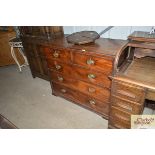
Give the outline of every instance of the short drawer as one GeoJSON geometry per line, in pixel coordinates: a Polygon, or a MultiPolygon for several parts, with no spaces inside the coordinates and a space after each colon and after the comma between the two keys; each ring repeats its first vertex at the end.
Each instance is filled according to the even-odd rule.
{"type": "Polygon", "coordinates": [[[130,129],[131,127],[131,125],[130,124],[123,121],[121,121],[117,119],[111,119],[110,118],[109,123],[110,128],[114,128],[123,129],[130,129]]]}
{"type": "Polygon", "coordinates": [[[89,97],[82,93],[71,89],[62,85],[58,84],[53,82],[52,84],[53,90],[53,94],[56,95],[61,96],[65,98],[81,105],[92,110],[105,116],[108,116],[109,108],[109,104],[105,102],[102,102],[93,98],[89,97]]]}
{"type": "Polygon", "coordinates": [[[70,62],[71,60],[71,58],[70,51],[66,49],[57,48],[53,47],[54,48],[45,47],[40,50],[41,51],[42,51],[48,59],[61,60],[59,61],[66,62],[70,62]]]}
{"type": "Polygon", "coordinates": [[[131,116],[130,114],[125,112],[125,111],[120,110],[112,106],[110,110],[109,123],[110,124],[113,126],[114,126],[118,128],[130,128],[131,124],[130,126],[131,122],[130,124],[131,120],[131,116]]]}
{"type": "Polygon", "coordinates": [[[113,81],[112,88],[112,93],[116,96],[118,96],[122,98],[130,100],[136,102],[143,104],[144,100],[145,92],[143,88],[132,84],[124,83],[126,82],[121,82],[113,81]]]}
{"type": "Polygon", "coordinates": [[[111,74],[112,70],[112,60],[109,59],[105,57],[98,57],[90,55],[88,55],[76,52],[72,52],[73,58],[73,63],[87,68],[90,69],[102,72],[108,75],[111,74]]]}
{"type": "Polygon", "coordinates": [[[130,114],[124,111],[112,106],[110,110],[110,117],[114,119],[116,118],[120,120],[127,122],[125,123],[130,123],[130,121],[131,117],[130,119],[131,115],[130,114]]]}
{"type": "Polygon", "coordinates": [[[54,61],[48,60],[48,66],[51,70],[56,71],[63,74],[64,75],[71,78],[83,81],[97,85],[103,87],[110,88],[111,86],[111,80],[107,77],[109,76],[104,75],[103,73],[95,72],[95,71],[82,68],[72,65],[68,65],[57,61],[54,61]]]}
{"type": "Polygon", "coordinates": [[[111,105],[127,112],[133,114],[141,114],[142,113],[143,105],[142,104],[138,104],[138,103],[126,100],[119,97],[113,96],[111,96],[111,105]]]}
{"type": "Polygon", "coordinates": [[[52,71],[51,73],[50,71],[50,76],[52,80],[53,81],[64,85],[73,89],[81,92],[92,97],[99,99],[100,101],[109,102],[110,96],[110,90],[105,88],[98,87],[89,83],[84,82],[79,80],[73,79],[70,78],[62,74],[52,71]]]}

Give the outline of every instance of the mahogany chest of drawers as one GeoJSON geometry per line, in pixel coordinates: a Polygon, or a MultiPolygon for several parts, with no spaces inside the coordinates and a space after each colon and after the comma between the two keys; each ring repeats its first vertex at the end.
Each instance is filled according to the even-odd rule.
{"type": "Polygon", "coordinates": [[[45,42],[39,42],[38,47],[38,52],[46,59],[48,68],[48,74],[50,79],[52,90],[53,95],[62,97],[94,112],[95,112],[108,120],[109,110],[109,106],[111,90],[111,77],[114,71],[115,56],[120,52],[126,47],[127,41],[107,39],[98,39],[95,44],[83,45],[76,45],[68,44],[65,38],[60,38],[53,41],[45,42]]]}

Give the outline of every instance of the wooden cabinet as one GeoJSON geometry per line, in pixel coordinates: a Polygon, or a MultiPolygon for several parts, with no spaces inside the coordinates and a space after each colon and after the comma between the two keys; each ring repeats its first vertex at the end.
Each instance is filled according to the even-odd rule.
{"type": "MultiPolygon", "coordinates": [[[[52,27],[44,26],[22,26],[18,29],[20,29],[20,33],[24,49],[25,52],[28,60],[32,75],[34,78],[37,77],[47,80],[49,80],[47,63],[44,53],[43,54],[39,48],[40,47],[38,43],[39,43],[43,40],[48,42],[48,39],[53,39],[64,36],[63,31],[63,27],[61,26],[50,26],[52,27]],[[36,42],[37,39],[39,39],[39,42],[36,42]]],[[[48,52],[51,53],[51,51],[48,52]]]]}
{"type": "Polygon", "coordinates": [[[48,74],[48,70],[47,63],[45,57],[41,55],[38,51],[39,51],[37,44],[35,42],[31,42],[30,38],[24,39],[23,37],[23,44],[24,50],[26,54],[29,64],[33,78],[37,77],[42,78],[46,80],[49,80],[48,74]]]}

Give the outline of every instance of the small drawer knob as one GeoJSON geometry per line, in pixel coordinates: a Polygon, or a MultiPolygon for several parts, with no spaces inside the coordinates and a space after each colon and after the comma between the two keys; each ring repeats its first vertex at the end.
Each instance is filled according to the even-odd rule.
{"type": "Polygon", "coordinates": [[[86,52],[86,50],[84,49],[82,49],[82,52],[86,52]]]}
{"type": "Polygon", "coordinates": [[[96,77],[96,75],[94,74],[88,74],[88,78],[91,79],[97,78],[96,77]]]}
{"type": "Polygon", "coordinates": [[[59,54],[56,50],[53,54],[54,57],[57,58],[59,57],[59,54]]]}
{"type": "Polygon", "coordinates": [[[87,60],[87,64],[90,65],[94,65],[95,61],[90,58],[90,59],[87,60]]]}
{"type": "Polygon", "coordinates": [[[63,93],[64,93],[68,92],[64,89],[61,89],[62,94],[63,93]]]}
{"type": "Polygon", "coordinates": [[[61,66],[59,65],[55,65],[56,69],[59,70],[61,69],[61,66]]]}
{"type": "Polygon", "coordinates": [[[64,80],[63,77],[59,77],[58,75],[58,80],[62,82],[64,80]]]}
{"type": "Polygon", "coordinates": [[[89,102],[91,105],[95,105],[96,104],[94,100],[89,100],[89,102]]]}
{"type": "Polygon", "coordinates": [[[90,93],[94,93],[95,92],[95,88],[90,88],[92,87],[88,88],[88,90],[90,93]]]}

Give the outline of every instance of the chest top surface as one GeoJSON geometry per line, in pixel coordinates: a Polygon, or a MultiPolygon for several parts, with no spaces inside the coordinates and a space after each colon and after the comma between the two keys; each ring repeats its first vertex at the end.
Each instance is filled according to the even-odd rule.
{"type": "Polygon", "coordinates": [[[95,41],[95,43],[93,43],[82,45],[75,45],[67,42],[66,38],[64,37],[59,38],[55,39],[47,40],[39,38],[28,38],[24,37],[23,39],[29,40],[31,42],[39,44],[45,46],[56,46],[61,48],[65,48],[77,50],[81,50],[83,49],[89,52],[96,53],[94,54],[107,55],[113,57],[120,51],[121,51],[123,47],[127,45],[128,41],[126,40],[120,40],[112,39],[100,38],[95,41]]]}

